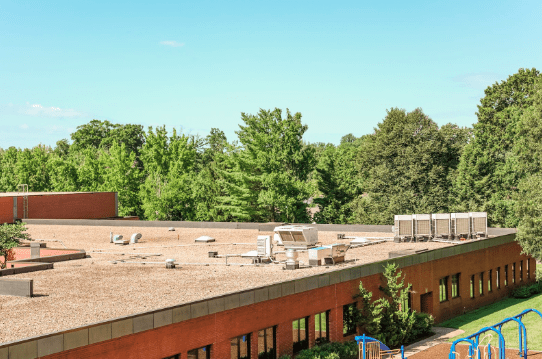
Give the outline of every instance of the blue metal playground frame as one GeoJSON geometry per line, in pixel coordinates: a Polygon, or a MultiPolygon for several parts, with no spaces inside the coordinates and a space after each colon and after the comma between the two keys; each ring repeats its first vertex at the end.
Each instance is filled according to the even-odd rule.
{"type": "MultiPolygon", "coordinates": [[[[362,336],[356,336],[355,339],[359,347],[361,341],[362,345],[362,351],[363,355],[361,359],[366,359],[366,343],[373,342],[378,342],[380,346],[380,350],[387,351],[391,349],[385,345],[385,344],[374,338],[366,336],[364,333],[362,336]]],[[[404,354],[404,348],[405,347],[401,346],[400,353],[401,355],[401,359],[405,359],[404,354]]]]}
{"type": "MultiPolygon", "coordinates": [[[[475,333],[467,337],[454,341],[450,349],[449,359],[456,359],[455,349],[457,344],[461,342],[465,342],[469,343],[469,357],[474,357],[476,348],[478,348],[480,341],[480,335],[487,332],[492,331],[498,334],[499,338],[499,343],[498,347],[499,351],[499,359],[506,359],[505,352],[506,347],[504,338],[501,331],[503,325],[509,322],[514,322],[518,323],[519,353],[525,359],[527,359],[527,330],[522,321],[523,316],[531,312],[538,314],[542,318],[542,313],[535,309],[526,309],[517,315],[506,319],[490,327],[486,327],[475,333]]],[[[488,343],[488,357],[491,359],[491,347],[488,343]]],[[[478,350],[478,359],[481,359],[481,352],[478,350]]]]}

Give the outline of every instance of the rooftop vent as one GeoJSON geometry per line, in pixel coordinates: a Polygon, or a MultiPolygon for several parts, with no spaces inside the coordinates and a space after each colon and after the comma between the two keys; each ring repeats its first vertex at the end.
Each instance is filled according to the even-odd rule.
{"type": "Polygon", "coordinates": [[[451,213],[452,230],[455,240],[459,240],[463,238],[465,239],[469,239],[471,234],[471,226],[469,213],[451,213]]]}
{"type": "Polygon", "coordinates": [[[412,241],[414,234],[414,226],[413,215],[395,215],[395,225],[394,227],[395,231],[394,236],[395,234],[394,241],[396,242],[412,241]]]}
{"type": "Polygon", "coordinates": [[[307,249],[315,246],[318,240],[318,232],[316,228],[307,226],[295,225],[288,225],[284,226],[275,227],[274,231],[280,238],[279,244],[280,242],[287,249],[291,248],[294,249],[307,249]]]}
{"type": "Polygon", "coordinates": [[[480,238],[487,237],[487,212],[468,212],[471,220],[471,232],[472,238],[480,238]]]}
{"type": "Polygon", "coordinates": [[[208,236],[202,236],[195,239],[195,242],[200,243],[206,243],[215,242],[215,238],[208,236]]]}
{"type": "Polygon", "coordinates": [[[431,214],[413,214],[414,230],[414,237],[416,241],[426,241],[430,239],[432,235],[431,214]]]}
{"type": "Polygon", "coordinates": [[[441,238],[452,239],[451,213],[439,213],[437,214],[432,214],[433,226],[434,230],[433,235],[434,238],[438,238],[443,239],[441,238]]]}

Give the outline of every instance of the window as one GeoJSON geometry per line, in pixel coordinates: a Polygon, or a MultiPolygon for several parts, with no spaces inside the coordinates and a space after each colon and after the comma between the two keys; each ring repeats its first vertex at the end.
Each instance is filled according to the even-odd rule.
{"type": "Polygon", "coordinates": [[[211,346],[209,345],[204,347],[188,351],[187,356],[188,359],[210,359],[210,350],[211,346]]]}
{"type": "Polygon", "coordinates": [[[356,333],[356,328],[357,324],[356,322],[357,312],[356,303],[354,303],[343,306],[343,335],[346,336],[356,333]]]}
{"type": "Polygon", "coordinates": [[[519,268],[519,280],[520,282],[523,281],[523,261],[524,260],[520,261],[519,268]]]}
{"type": "Polygon", "coordinates": [[[507,286],[508,286],[508,265],[505,265],[504,270],[504,285],[507,286]]]}
{"type": "Polygon", "coordinates": [[[470,296],[471,298],[475,298],[475,276],[473,275],[471,275],[470,280],[470,296]]]}
{"type": "Polygon", "coordinates": [[[440,279],[439,284],[439,296],[440,302],[443,302],[448,300],[448,277],[443,277],[445,278],[440,279]]]}
{"type": "Polygon", "coordinates": [[[276,359],[276,326],[268,328],[258,331],[258,359],[276,359]]]}
{"type": "Polygon", "coordinates": [[[329,310],[315,315],[315,340],[316,344],[320,344],[324,343],[329,342],[329,332],[327,329],[329,326],[329,310]]]}
{"type": "Polygon", "coordinates": [[[162,359],[180,359],[180,354],[178,354],[164,358],[162,359]]]}
{"type": "Polygon", "coordinates": [[[489,270],[488,273],[488,293],[491,292],[492,292],[492,270],[489,270]]]}
{"type": "Polygon", "coordinates": [[[527,279],[530,279],[530,261],[528,258],[526,261],[526,271],[527,279]]]}
{"type": "Polygon", "coordinates": [[[452,298],[456,298],[460,296],[459,291],[459,278],[460,274],[458,273],[454,275],[453,275],[451,279],[451,294],[452,298]]]}
{"type": "Polygon", "coordinates": [[[407,292],[407,296],[402,300],[400,311],[401,310],[404,312],[410,312],[411,308],[411,291],[407,292]]]}
{"type": "Polygon", "coordinates": [[[296,353],[304,349],[308,349],[308,317],[299,319],[293,321],[293,352],[296,353]]]}
{"type": "Polygon", "coordinates": [[[250,335],[246,334],[232,339],[231,342],[231,359],[250,359],[250,335]]]}
{"type": "Polygon", "coordinates": [[[484,273],[482,273],[484,272],[480,273],[479,284],[479,290],[480,290],[479,294],[482,295],[483,295],[484,291],[483,292],[484,278],[484,273]]]}
{"type": "Polygon", "coordinates": [[[516,270],[516,263],[513,263],[512,266],[512,284],[515,284],[515,280],[516,274],[515,276],[516,272],[515,274],[516,270]]]}
{"type": "Polygon", "coordinates": [[[497,289],[500,289],[501,286],[500,281],[500,268],[499,266],[496,270],[496,285],[497,289]]]}

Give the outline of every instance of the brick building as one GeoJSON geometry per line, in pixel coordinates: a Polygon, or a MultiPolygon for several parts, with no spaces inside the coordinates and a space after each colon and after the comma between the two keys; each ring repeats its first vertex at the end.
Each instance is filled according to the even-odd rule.
{"type": "Polygon", "coordinates": [[[102,219],[118,216],[118,198],[116,192],[15,192],[8,193],[0,193],[0,223],[13,223],[19,219],[102,219]]]}
{"type": "MultiPolygon", "coordinates": [[[[108,320],[97,323],[0,345],[0,358],[147,358],[187,358],[191,359],[212,358],[252,358],[265,357],[263,353],[268,352],[273,358],[315,345],[320,337],[335,341],[353,340],[356,328],[345,328],[344,320],[350,306],[357,305],[354,298],[360,282],[378,298],[384,265],[388,262],[396,262],[412,287],[410,306],[414,310],[433,314],[437,323],[460,314],[502,299],[515,287],[535,280],[535,259],[522,255],[520,246],[515,241],[515,230],[489,229],[490,238],[437,248],[422,253],[337,268],[331,267],[321,273],[185,303],[108,320]]],[[[319,230],[330,230],[331,227],[320,226],[319,230]]],[[[141,226],[157,224],[141,222],[141,226]]]]}

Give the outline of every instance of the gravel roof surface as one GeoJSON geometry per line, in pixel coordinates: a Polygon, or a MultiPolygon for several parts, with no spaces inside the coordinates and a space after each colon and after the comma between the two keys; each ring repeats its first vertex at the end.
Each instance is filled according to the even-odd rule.
{"type": "MultiPolygon", "coordinates": [[[[228,263],[246,264],[225,266],[225,258],[208,258],[208,251],[218,251],[219,255],[226,254],[239,254],[256,249],[256,236],[267,234],[257,230],[201,229],[178,228],[172,232],[166,228],[152,228],[130,227],[125,227],[46,225],[27,225],[32,238],[52,240],[46,244],[48,248],[73,248],[86,250],[90,258],[54,263],[54,269],[10,276],[8,278],[26,278],[34,280],[34,292],[36,296],[32,298],[0,296],[0,343],[7,342],[90,324],[100,321],[162,308],[255,287],[329,271],[334,269],[387,259],[390,251],[402,249],[433,249],[449,246],[444,243],[400,243],[387,242],[348,250],[346,257],[347,262],[329,267],[322,266],[289,271],[283,270],[283,264],[252,266],[250,259],[234,257],[228,259],[228,263]],[[122,246],[109,243],[110,230],[129,239],[132,233],[140,232],[143,236],[138,244],[122,246]],[[194,239],[204,235],[214,237],[217,242],[206,244],[194,243],[194,239]],[[165,261],[170,257],[182,264],[175,269],[165,269],[165,261]],[[160,262],[156,264],[124,263],[120,260],[136,262],[160,262]],[[197,263],[210,265],[195,265],[186,263],[197,263]]],[[[349,243],[350,240],[337,240],[337,232],[319,232],[319,240],[322,244],[349,243]]],[[[373,237],[393,237],[392,233],[372,233],[344,233],[348,236],[373,237]]],[[[299,255],[300,262],[308,264],[307,252],[299,255]]],[[[277,254],[277,260],[285,260],[284,254],[277,254]]],[[[275,246],[274,250],[284,250],[275,246]]]]}

